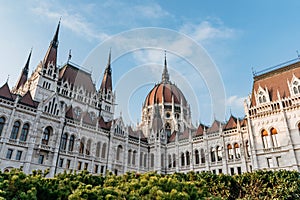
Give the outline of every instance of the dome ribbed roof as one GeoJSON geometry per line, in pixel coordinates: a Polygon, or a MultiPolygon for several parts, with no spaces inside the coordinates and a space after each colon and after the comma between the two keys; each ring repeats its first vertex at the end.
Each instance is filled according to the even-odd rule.
{"type": "Polygon", "coordinates": [[[175,85],[169,82],[165,83],[162,83],[155,85],[155,87],[150,91],[145,100],[144,106],[147,106],[152,105],[156,103],[172,103],[172,96],[174,99],[174,103],[177,104],[181,104],[181,100],[183,104],[184,105],[188,104],[187,103],[185,98],[183,94],[179,88],[175,85]]]}

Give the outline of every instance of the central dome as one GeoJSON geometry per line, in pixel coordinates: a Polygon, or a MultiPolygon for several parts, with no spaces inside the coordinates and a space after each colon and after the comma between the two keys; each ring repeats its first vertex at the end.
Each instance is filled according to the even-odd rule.
{"type": "Polygon", "coordinates": [[[172,103],[172,97],[174,100],[174,104],[181,104],[181,101],[185,107],[186,103],[186,100],[183,94],[179,88],[174,84],[170,82],[162,82],[154,86],[154,88],[150,91],[145,100],[144,107],[145,107],[159,103],[172,103]]]}
{"type": "Polygon", "coordinates": [[[167,62],[165,57],[164,69],[162,75],[162,79],[161,83],[155,85],[154,87],[149,93],[146,98],[144,103],[144,107],[147,107],[155,104],[168,103],[172,103],[172,97],[174,100],[174,104],[180,104],[182,103],[185,107],[187,103],[187,102],[183,94],[179,88],[174,84],[170,82],[167,67],[167,62]]]}

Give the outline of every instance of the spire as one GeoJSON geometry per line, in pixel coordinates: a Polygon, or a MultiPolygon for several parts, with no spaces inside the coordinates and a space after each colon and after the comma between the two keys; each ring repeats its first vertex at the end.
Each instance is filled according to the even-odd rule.
{"type": "Polygon", "coordinates": [[[164,67],[162,75],[162,83],[168,83],[169,81],[169,76],[167,66],[166,51],[165,49],[165,56],[164,67]]]}
{"type": "Polygon", "coordinates": [[[32,48],[31,50],[26,63],[23,69],[16,85],[16,88],[15,89],[17,90],[25,84],[28,78],[29,66],[31,56],[32,52],[32,48]]]}
{"type": "Polygon", "coordinates": [[[55,34],[51,42],[50,43],[49,47],[44,58],[43,63],[46,68],[47,68],[48,63],[50,63],[52,62],[54,66],[56,66],[57,54],[58,42],[59,44],[58,39],[58,37],[60,25],[60,21],[59,20],[55,34]]]}
{"type": "Polygon", "coordinates": [[[112,83],[111,72],[112,74],[111,69],[111,49],[109,52],[108,61],[104,74],[103,79],[101,84],[100,89],[101,90],[107,91],[108,90],[112,91],[112,83]]]}

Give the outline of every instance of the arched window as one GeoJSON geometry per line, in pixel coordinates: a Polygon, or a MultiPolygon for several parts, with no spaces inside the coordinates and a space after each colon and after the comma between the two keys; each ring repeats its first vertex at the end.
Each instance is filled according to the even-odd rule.
{"type": "Polygon", "coordinates": [[[187,150],[186,155],[186,165],[190,165],[190,154],[187,150]]]}
{"type": "Polygon", "coordinates": [[[151,157],[151,166],[153,169],[154,165],[154,154],[152,152],[151,157]]]}
{"type": "Polygon", "coordinates": [[[137,151],[134,150],[133,152],[132,159],[132,165],[136,165],[136,157],[137,151]]]}
{"type": "MultiPolygon", "coordinates": [[[[170,136],[171,134],[171,126],[169,122],[167,122],[165,126],[165,130],[167,134],[167,136],[170,136]]],[[[167,114],[169,114],[168,112],[167,114]]]]}
{"type": "Polygon", "coordinates": [[[102,146],[102,150],[101,155],[102,158],[106,158],[106,146],[107,146],[105,142],[102,146]]]}
{"type": "Polygon", "coordinates": [[[68,151],[73,151],[74,147],[75,136],[73,135],[70,136],[68,151]]]}
{"type": "Polygon", "coordinates": [[[100,150],[101,146],[101,142],[97,142],[96,149],[96,157],[100,158],[98,157],[100,157],[100,152],[101,148],[100,150]]]}
{"type": "Polygon", "coordinates": [[[268,132],[264,129],[261,131],[261,135],[263,144],[263,148],[268,148],[269,146],[268,142],[269,144],[268,132]]]}
{"type": "Polygon", "coordinates": [[[184,153],[181,153],[181,166],[185,166],[185,157],[184,153]]]}
{"type": "Polygon", "coordinates": [[[131,163],[131,159],[132,155],[130,154],[132,154],[132,150],[130,150],[132,149],[128,150],[128,165],[132,164],[131,163]]]}
{"type": "Polygon", "coordinates": [[[177,155],[173,154],[173,167],[176,167],[176,156],[177,155]]]}
{"type": "Polygon", "coordinates": [[[277,130],[275,128],[271,128],[270,131],[272,137],[273,145],[274,147],[278,147],[279,146],[277,138],[277,134],[278,134],[277,130]]]}
{"type": "Polygon", "coordinates": [[[46,127],[43,133],[42,142],[42,144],[47,145],[49,144],[50,136],[51,132],[52,134],[53,129],[52,128],[48,126],[49,127],[46,127]]]}
{"type": "Polygon", "coordinates": [[[84,153],[85,145],[85,138],[83,138],[80,140],[80,144],[79,153],[82,154],[84,153]]]}
{"type": "Polygon", "coordinates": [[[60,149],[62,150],[66,150],[68,136],[67,133],[64,133],[62,136],[60,149]]]}
{"type": "Polygon", "coordinates": [[[11,134],[10,139],[15,139],[13,140],[17,139],[20,126],[20,122],[18,121],[16,121],[13,126],[11,134]]]}
{"type": "Polygon", "coordinates": [[[205,154],[204,149],[202,149],[200,150],[201,158],[201,163],[204,164],[205,162],[205,154]]]}
{"type": "Polygon", "coordinates": [[[25,124],[24,124],[22,128],[21,133],[19,140],[22,141],[26,141],[27,140],[27,136],[29,131],[29,124],[27,123],[25,124]]]}
{"type": "Polygon", "coordinates": [[[172,157],[170,153],[168,156],[168,168],[171,168],[172,166],[172,157]]]}
{"type": "Polygon", "coordinates": [[[217,157],[217,161],[222,161],[222,147],[221,146],[217,146],[216,151],[217,157]]]}
{"type": "Polygon", "coordinates": [[[2,117],[0,119],[0,135],[1,137],[2,133],[5,123],[5,119],[6,118],[2,117]]]}
{"type": "Polygon", "coordinates": [[[235,143],[234,146],[234,150],[235,156],[238,160],[241,156],[240,153],[240,148],[238,143],[235,143]]]}
{"type": "Polygon", "coordinates": [[[215,148],[212,147],[210,153],[211,151],[211,162],[215,162],[216,161],[216,157],[215,153],[216,155],[215,148]]]}
{"type": "Polygon", "coordinates": [[[197,150],[195,150],[195,164],[199,164],[199,151],[197,150]]]}
{"type": "Polygon", "coordinates": [[[91,153],[91,140],[90,138],[87,142],[86,147],[86,153],[85,151],[86,155],[90,155],[91,153]]]}
{"type": "Polygon", "coordinates": [[[146,169],[147,165],[147,154],[145,152],[144,159],[144,166],[146,169]]]}
{"type": "Polygon", "coordinates": [[[227,145],[228,159],[230,160],[234,158],[234,154],[233,149],[231,144],[229,144],[227,145]]]}

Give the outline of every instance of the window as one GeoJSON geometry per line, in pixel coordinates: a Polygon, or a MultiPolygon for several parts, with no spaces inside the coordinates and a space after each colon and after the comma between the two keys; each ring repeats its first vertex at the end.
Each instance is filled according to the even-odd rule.
{"type": "Polygon", "coordinates": [[[136,155],[137,153],[134,149],[132,157],[132,165],[135,165],[136,163],[136,155]]]}
{"type": "Polygon", "coordinates": [[[21,160],[22,155],[22,151],[19,151],[18,149],[16,156],[16,160],[21,160]]]}
{"type": "Polygon", "coordinates": [[[181,153],[181,166],[185,166],[185,158],[184,153],[181,153]]]}
{"type": "Polygon", "coordinates": [[[50,137],[50,133],[52,133],[52,128],[50,127],[46,127],[43,134],[42,139],[42,144],[47,145],[48,145],[50,137]]]}
{"type": "Polygon", "coordinates": [[[263,144],[263,148],[268,148],[269,146],[269,142],[268,133],[264,128],[261,132],[261,135],[263,144]]]}
{"type": "Polygon", "coordinates": [[[217,161],[222,161],[222,147],[221,146],[217,146],[216,151],[217,157],[217,161]]]}
{"type": "Polygon", "coordinates": [[[68,169],[70,168],[71,160],[67,159],[66,166],[67,170],[68,169]]]}
{"type": "Polygon", "coordinates": [[[77,170],[81,170],[82,163],[83,162],[79,161],[77,166],[77,170]]]}
{"type": "Polygon", "coordinates": [[[101,170],[100,173],[103,174],[104,172],[105,166],[101,166],[101,170]]]}
{"type": "Polygon", "coordinates": [[[176,156],[177,155],[173,154],[173,167],[176,167],[176,156]]]}
{"type": "Polygon", "coordinates": [[[69,145],[68,149],[69,151],[73,151],[74,146],[75,136],[73,135],[72,134],[69,141],[69,145]]]}
{"type": "Polygon", "coordinates": [[[100,154],[101,142],[97,142],[96,149],[96,157],[100,157],[100,154]]]}
{"type": "Polygon", "coordinates": [[[18,121],[16,121],[13,126],[11,134],[10,139],[15,139],[13,140],[17,139],[20,126],[20,122],[18,121]]]}
{"type": "Polygon", "coordinates": [[[140,152],[140,156],[139,161],[140,162],[139,165],[141,168],[143,165],[143,152],[140,152]]]}
{"type": "Polygon", "coordinates": [[[231,175],[234,175],[234,168],[230,168],[230,171],[231,175]]]}
{"type": "Polygon", "coordinates": [[[273,145],[274,147],[278,147],[279,145],[277,139],[277,134],[278,134],[276,129],[275,128],[271,128],[270,132],[272,137],[273,145]]]}
{"type": "Polygon", "coordinates": [[[280,156],[276,157],[277,168],[278,167],[282,166],[281,165],[281,156],[280,156]]]}
{"type": "Polygon", "coordinates": [[[95,164],[94,169],[94,173],[98,173],[98,171],[99,165],[95,164]]]}
{"type": "Polygon", "coordinates": [[[241,156],[240,153],[240,148],[238,143],[235,143],[234,146],[234,150],[235,156],[238,160],[241,156]]]}
{"type": "Polygon", "coordinates": [[[117,152],[116,159],[118,162],[120,160],[122,151],[123,149],[121,145],[120,144],[117,148],[117,152]]]}
{"type": "Polygon", "coordinates": [[[242,173],[241,168],[242,167],[237,167],[237,171],[239,175],[240,174],[242,173]]]}
{"type": "Polygon", "coordinates": [[[80,142],[80,144],[79,153],[82,154],[84,153],[85,144],[85,140],[83,137],[80,142]]]}
{"type": "Polygon", "coordinates": [[[63,167],[63,165],[64,159],[62,158],[60,158],[59,163],[59,167],[63,167]]]}
{"type": "Polygon", "coordinates": [[[204,164],[205,162],[205,154],[204,149],[201,149],[200,153],[201,151],[201,163],[204,164]]]}
{"type": "Polygon", "coordinates": [[[6,118],[2,117],[0,119],[0,135],[1,137],[2,133],[5,123],[5,119],[6,118]]]}
{"type": "Polygon", "coordinates": [[[20,141],[26,141],[27,140],[27,136],[29,131],[29,124],[27,123],[25,124],[24,124],[22,129],[20,137],[20,141]]]}
{"type": "Polygon", "coordinates": [[[88,163],[84,163],[84,170],[88,170],[88,163]]]}
{"type": "Polygon", "coordinates": [[[44,160],[44,155],[39,155],[38,164],[43,164],[44,160]]]}
{"type": "Polygon", "coordinates": [[[222,169],[219,169],[218,172],[220,174],[222,174],[222,169]]]}
{"type": "Polygon", "coordinates": [[[13,149],[8,149],[6,156],[6,159],[11,159],[13,153],[13,149]]]}
{"type": "Polygon", "coordinates": [[[250,157],[251,154],[249,153],[251,152],[250,148],[249,141],[246,141],[245,145],[246,143],[246,149],[247,157],[250,157]]]}
{"type": "Polygon", "coordinates": [[[106,158],[106,143],[104,143],[102,147],[101,157],[104,158],[106,158]]]}
{"type": "Polygon", "coordinates": [[[146,169],[147,165],[147,154],[145,154],[144,157],[144,166],[146,169]]]}
{"type": "Polygon", "coordinates": [[[172,158],[170,154],[168,156],[168,168],[171,168],[172,166],[172,158]]]}
{"type": "Polygon", "coordinates": [[[216,161],[215,152],[215,148],[211,148],[211,162],[215,162],[216,161]]]}
{"type": "Polygon", "coordinates": [[[131,162],[131,156],[132,150],[128,150],[128,163],[130,166],[131,162]]]}
{"type": "Polygon", "coordinates": [[[62,136],[60,149],[62,150],[66,150],[68,136],[67,133],[64,133],[62,136]]]}
{"type": "Polygon", "coordinates": [[[154,165],[154,154],[152,152],[151,157],[151,166],[153,169],[154,165]]]}
{"type": "Polygon", "coordinates": [[[199,151],[197,150],[195,150],[195,164],[199,164],[199,151]]]}
{"type": "Polygon", "coordinates": [[[229,144],[227,146],[228,155],[228,159],[230,160],[234,158],[232,146],[233,145],[229,144]]]}
{"type": "Polygon", "coordinates": [[[186,165],[190,165],[190,154],[187,150],[186,155],[186,165]]]}
{"type": "Polygon", "coordinates": [[[87,142],[86,149],[86,153],[85,151],[86,155],[90,155],[91,151],[91,142],[90,138],[87,142]]]}
{"type": "Polygon", "coordinates": [[[269,168],[273,168],[274,167],[273,164],[272,158],[267,158],[267,163],[269,168]]]}

